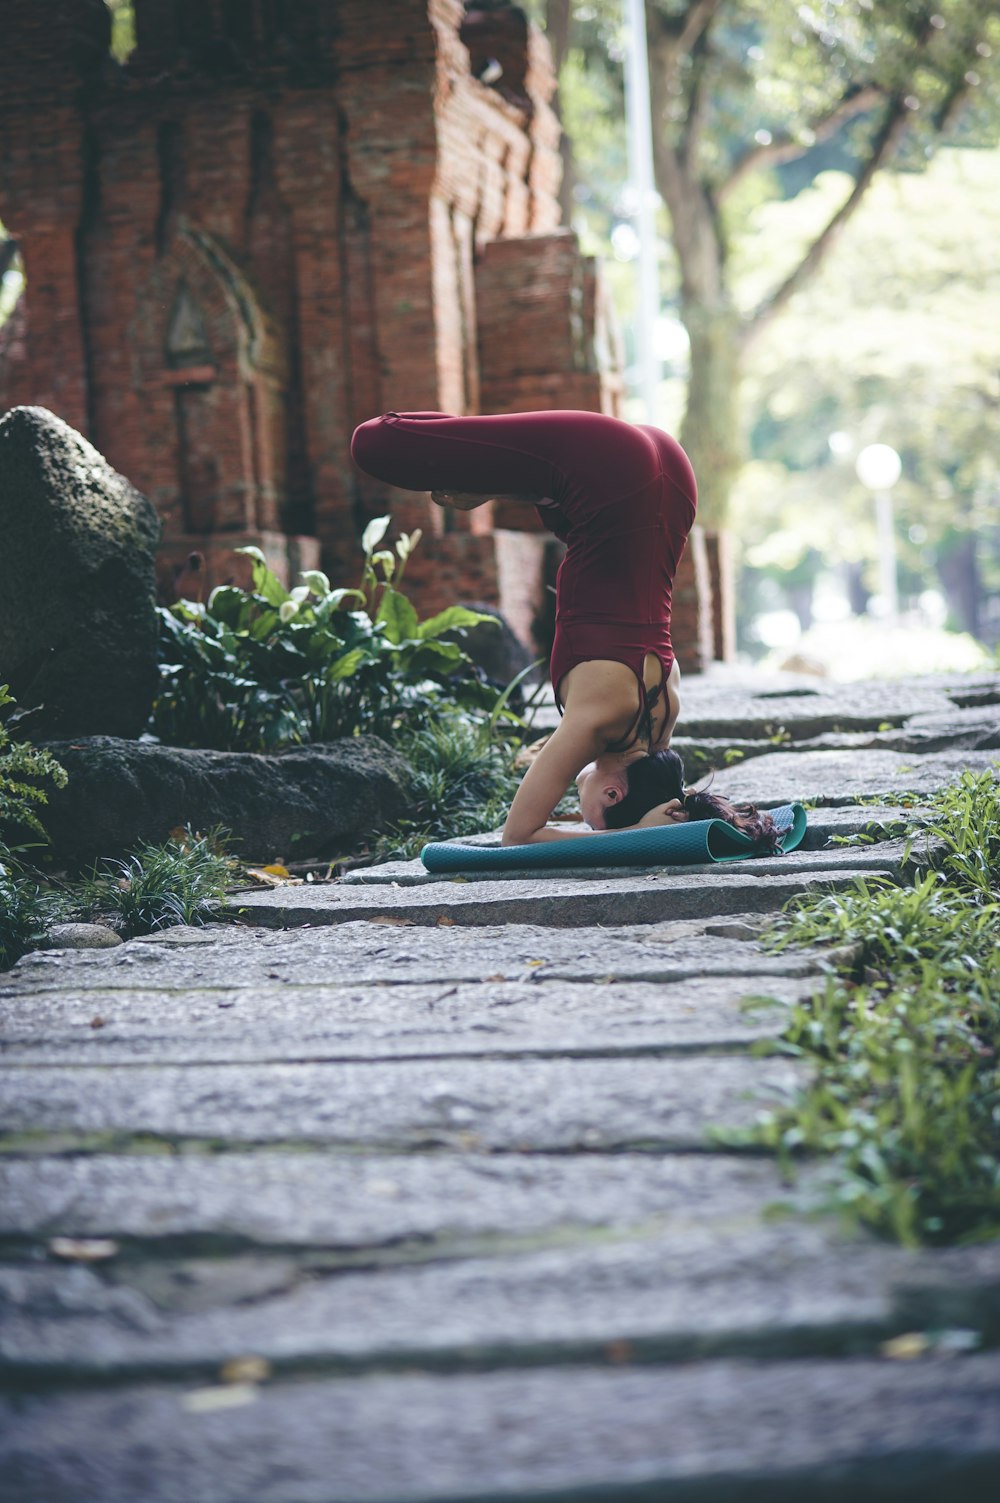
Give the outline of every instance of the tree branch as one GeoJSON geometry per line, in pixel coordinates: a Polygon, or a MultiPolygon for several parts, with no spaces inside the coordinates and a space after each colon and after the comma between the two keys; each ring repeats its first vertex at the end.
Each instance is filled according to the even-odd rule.
{"type": "Polygon", "coordinates": [[[717,11],[721,8],[722,0],[693,0],[687,10],[678,18],[679,24],[675,32],[675,45],[680,55],[690,52],[707,30],[717,11]]]}
{"type": "Polygon", "coordinates": [[[708,120],[709,102],[706,86],[709,71],[707,52],[707,31],[703,31],[691,52],[691,82],[685,127],[682,134],[684,158],[690,170],[697,170],[700,156],[701,146],[708,120]]]}
{"type": "Polygon", "coordinates": [[[813,242],[799,264],[744,324],[742,344],[745,351],[817,271],[864,197],[878,171],[891,159],[910,125],[912,115],[902,96],[896,94],[890,100],[884,121],[867,160],[857,175],[851,193],[813,242]]]}
{"type": "Polygon", "coordinates": [[[813,145],[829,140],[847,121],[871,110],[886,97],[884,91],[875,84],[850,88],[828,113],[808,127],[813,139],[807,147],[789,135],[779,136],[769,143],[751,147],[736,161],[729,176],[716,190],[717,199],[721,203],[739,182],[752,171],[794,160],[805,153],[813,145]]]}

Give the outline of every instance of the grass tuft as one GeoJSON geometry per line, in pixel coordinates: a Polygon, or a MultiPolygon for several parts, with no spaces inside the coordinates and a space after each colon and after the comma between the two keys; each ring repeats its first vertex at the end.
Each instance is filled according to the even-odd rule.
{"type": "Polygon", "coordinates": [[[1000,953],[1000,787],[992,773],[966,774],[932,803],[930,822],[909,834],[943,843],[944,853],[906,889],[882,879],[858,879],[848,891],[805,896],[791,905],[770,937],[774,949],[829,943],[856,958],[838,963],[819,994],[792,1009],[788,1026],[774,1049],[810,1062],[815,1079],[792,1103],[767,1115],[752,1133],[754,1140],[775,1150],[787,1165],[800,1152],[832,1155],[835,1203],[875,1231],[910,1246],[980,1240],[1000,1235],[1000,953]]]}
{"type": "Polygon", "coordinates": [[[412,809],[407,817],[396,822],[381,836],[376,848],[376,860],[413,859],[427,842],[473,834],[492,829],[502,823],[520,780],[511,765],[511,749],[493,737],[487,725],[455,716],[443,719],[395,743],[414,769],[412,809]]]}
{"type": "Polygon", "coordinates": [[[37,883],[6,864],[0,864],[0,970],[6,970],[41,941],[49,924],[62,916],[61,905],[57,897],[39,887],[37,883]]]}
{"type": "Polygon", "coordinates": [[[87,907],[108,914],[126,937],[146,934],[177,925],[201,925],[209,920],[233,879],[236,863],[223,850],[220,832],[214,831],[202,836],[186,832],[161,844],[144,844],[124,860],[108,860],[92,879],[87,894],[87,907]]]}

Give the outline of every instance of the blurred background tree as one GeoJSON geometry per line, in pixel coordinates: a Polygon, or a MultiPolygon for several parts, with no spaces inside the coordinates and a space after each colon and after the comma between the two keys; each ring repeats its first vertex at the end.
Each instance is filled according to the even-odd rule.
{"type": "MultiPolygon", "coordinates": [[[[745,543],[746,588],[741,590],[741,645],[760,651],[752,623],[768,606],[794,615],[803,631],[839,597],[843,605],[863,611],[876,589],[873,506],[853,471],[857,450],[874,441],[890,442],[903,457],[904,475],[896,493],[902,601],[995,644],[1000,634],[995,595],[1000,582],[997,452],[1000,386],[993,336],[1000,311],[1000,281],[992,249],[997,231],[1000,9],[997,0],[814,0],[647,0],[656,182],[664,205],[661,340],[666,362],[661,420],[678,430],[699,474],[703,521],[734,524],[745,543]]],[[[609,256],[616,299],[627,323],[634,294],[628,261],[636,254],[623,125],[623,0],[533,0],[528,9],[548,28],[560,66],[560,109],[567,137],[566,209],[588,246],[609,256]]]]}

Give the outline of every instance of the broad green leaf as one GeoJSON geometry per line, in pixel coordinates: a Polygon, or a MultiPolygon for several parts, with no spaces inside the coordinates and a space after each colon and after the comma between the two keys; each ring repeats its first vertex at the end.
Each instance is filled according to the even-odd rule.
{"type": "Polygon", "coordinates": [[[387,515],[372,519],[366,526],[362,535],[362,547],[366,556],[371,554],[382,540],[390,525],[391,518],[387,515]]]}
{"type": "Polygon", "coordinates": [[[326,671],[325,677],[328,684],[341,681],[352,676],[364,659],[365,655],[363,649],[354,649],[336,660],[326,671]]]}
{"type": "Polygon", "coordinates": [[[420,623],[417,634],[422,639],[435,638],[447,631],[473,627],[482,623],[490,622],[499,628],[499,624],[495,617],[459,606],[452,606],[420,623]]]}
{"type": "Polygon", "coordinates": [[[437,641],[427,641],[419,644],[409,653],[405,654],[405,669],[408,674],[426,671],[441,671],[446,667],[451,668],[468,661],[467,656],[457,644],[437,641]]]}
{"type": "Polygon", "coordinates": [[[271,605],[279,606],[290,597],[288,592],[269,568],[265,557],[260,549],[251,544],[234,550],[238,554],[248,556],[253,562],[253,588],[271,605]]]}
{"type": "Polygon", "coordinates": [[[233,585],[217,586],[210,594],[206,608],[207,614],[233,628],[238,629],[246,626],[251,612],[251,603],[245,591],[233,585]]]}
{"type": "Polygon", "coordinates": [[[386,634],[390,642],[397,644],[409,639],[417,639],[419,632],[419,623],[416,611],[407,597],[389,587],[384,592],[375,620],[385,624],[386,634]]]}

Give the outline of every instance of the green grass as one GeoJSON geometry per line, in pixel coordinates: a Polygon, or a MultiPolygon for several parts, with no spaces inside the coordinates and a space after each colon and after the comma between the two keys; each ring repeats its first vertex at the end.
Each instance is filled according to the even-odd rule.
{"type": "Polygon", "coordinates": [[[791,905],[770,938],[774,949],[820,944],[844,947],[856,957],[838,964],[817,996],[793,1009],[787,1028],[773,1049],[808,1061],[816,1076],[792,1104],[767,1115],[753,1132],[754,1141],[773,1148],[787,1164],[801,1152],[831,1156],[835,1203],[866,1225],[908,1246],[967,1241],[1000,1236],[1000,786],[990,774],[967,774],[932,803],[929,823],[919,831],[943,845],[943,854],[907,888],[881,879],[858,879],[848,891],[805,896],[791,905]]]}
{"type": "Polygon", "coordinates": [[[48,925],[63,916],[58,896],[48,892],[12,865],[8,854],[4,864],[0,864],[0,970],[7,970],[23,955],[39,944],[48,925]]]}
{"type": "Polygon", "coordinates": [[[203,835],[185,834],[161,844],[143,844],[124,860],[108,860],[95,874],[86,891],[85,907],[108,917],[126,937],[146,934],[177,925],[197,925],[207,922],[232,881],[237,864],[223,850],[219,831],[203,835]]]}
{"type": "Polygon", "coordinates": [[[426,842],[459,837],[493,829],[502,823],[520,780],[512,767],[512,750],[492,734],[488,725],[451,715],[395,744],[414,768],[411,811],[380,836],[375,853],[378,860],[414,858],[426,842]]]}

